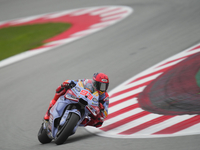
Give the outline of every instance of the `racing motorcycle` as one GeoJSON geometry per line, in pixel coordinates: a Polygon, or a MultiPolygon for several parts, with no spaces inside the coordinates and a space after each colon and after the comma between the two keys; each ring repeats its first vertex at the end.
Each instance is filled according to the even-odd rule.
{"type": "Polygon", "coordinates": [[[99,107],[99,101],[98,103],[99,96],[97,92],[92,93],[89,89],[85,88],[84,87],[81,81],[79,81],[75,86],[67,90],[65,94],[59,98],[55,104],[50,110],[50,117],[48,122],[44,120],[38,133],[38,139],[42,144],[49,143],[53,140],[58,145],[63,144],[67,139],[67,138],[75,133],[78,126],[85,126],[93,117],[95,118],[100,111],[98,105],[99,107]],[[83,124],[82,125],[82,121],[86,118],[87,120],[88,121],[83,124]]]}

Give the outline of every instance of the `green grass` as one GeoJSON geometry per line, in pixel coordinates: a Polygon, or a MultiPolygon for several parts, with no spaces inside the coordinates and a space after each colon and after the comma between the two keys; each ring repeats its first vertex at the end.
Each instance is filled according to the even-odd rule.
{"type": "Polygon", "coordinates": [[[197,84],[200,88],[200,70],[199,70],[196,75],[195,77],[196,79],[197,84]]]}
{"type": "Polygon", "coordinates": [[[0,60],[2,60],[9,57],[20,53],[26,51],[40,46],[44,44],[43,41],[50,38],[63,32],[71,27],[71,24],[65,23],[45,23],[43,24],[37,24],[31,25],[17,26],[2,28],[0,30],[0,60]]]}

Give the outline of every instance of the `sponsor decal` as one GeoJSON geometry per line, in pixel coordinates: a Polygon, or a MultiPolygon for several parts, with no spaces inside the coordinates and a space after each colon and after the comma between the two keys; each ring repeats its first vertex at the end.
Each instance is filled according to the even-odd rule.
{"type": "Polygon", "coordinates": [[[104,82],[107,82],[107,79],[103,79],[100,81],[104,82]]]}
{"type": "Polygon", "coordinates": [[[96,91],[92,94],[98,97],[99,95],[97,91],[96,91]]]}
{"type": "Polygon", "coordinates": [[[93,98],[93,97],[90,92],[89,92],[85,90],[81,90],[80,94],[84,96],[90,100],[94,99],[93,98]]]}
{"type": "Polygon", "coordinates": [[[81,91],[79,87],[75,87],[75,88],[79,93],[81,91]]]}
{"type": "Polygon", "coordinates": [[[91,99],[95,102],[97,102],[99,101],[95,98],[91,99]]]}
{"type": "Polygon", "coordinates": [[[78,85],[83,88],[84,88],[83,85],[84,84],[80,81],[79,80],[78,85]]]}

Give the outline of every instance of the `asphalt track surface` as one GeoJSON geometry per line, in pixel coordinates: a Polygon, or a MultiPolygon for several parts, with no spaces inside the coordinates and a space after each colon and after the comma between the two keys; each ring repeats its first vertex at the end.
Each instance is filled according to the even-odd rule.
{"type": "Polygon", "coordinates": [[[56,150],[69,149],[85,149],[90,150],[95,149],[100,150],[104,149],[149,150],[199,150],[200,135],[164,138],[142,139],[123,139],[107,138],[94,135],[90,133],[83,128],[79,128],[75,135],[69,138],[65,145],[57,146],[53,143],[45,145],[41,145],[37,139],[37,135],[41,122],[49,103],[53,96],[56,88],[60,83],[67,79],[91,78],[94,72],[105,72],[110,78],[110,90],[140,72],[167,58],[200,42],[199,32],[200,33],[200,0],[159,0],[103,0],[99,1],[91,0],[74,1],[60,0],[37,0],[33,1],[29,0],[0,0],[0,21],[24,17],[51,12],[76,8],[107,5],[124,5],[134,8],[134,13],[122,21],[101,31],[61,47],[10,65],[0,69],[0,117],[1,121],[0,126],[0,150],[32,150],[36,149],[49,150],[58,149],[56,150]]]}

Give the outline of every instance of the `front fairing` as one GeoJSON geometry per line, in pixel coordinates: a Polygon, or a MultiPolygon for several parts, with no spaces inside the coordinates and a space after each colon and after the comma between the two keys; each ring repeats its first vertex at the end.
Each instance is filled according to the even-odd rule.
{"type": "Polygon", "coordinates": [[[63,96],[61,96],[57,101],[55,104],[50,110],[49,126],[48,128],[49,128],[52,134],[52,136],[54,139],[58,129],[57,128],[54,124],[55,124],[55,120],[62,117],[62,116],[64,112],[64,108],[65,110],[66,106],[72,103],[76,103],[72,101],[67,99],[63,96]]]}
{"type": "Polygon", "coordinates": [[[92,94],[89,90],[85,89],[81,80],[79,80],[76,85],[76,86],[69,90],[68,90],[64,96],[65,98],[76,102],[77,101],[74,97],[74,96],[79,99],[81,98],[85,100],[86,102],[87,100],[88,105],[91,105],[98,106],[99,102],[98,99],[99,101],[99,95],[97,91],[94,91],[92,94]],[[71,94],[71,98],[70,96],[71,94]]]}

